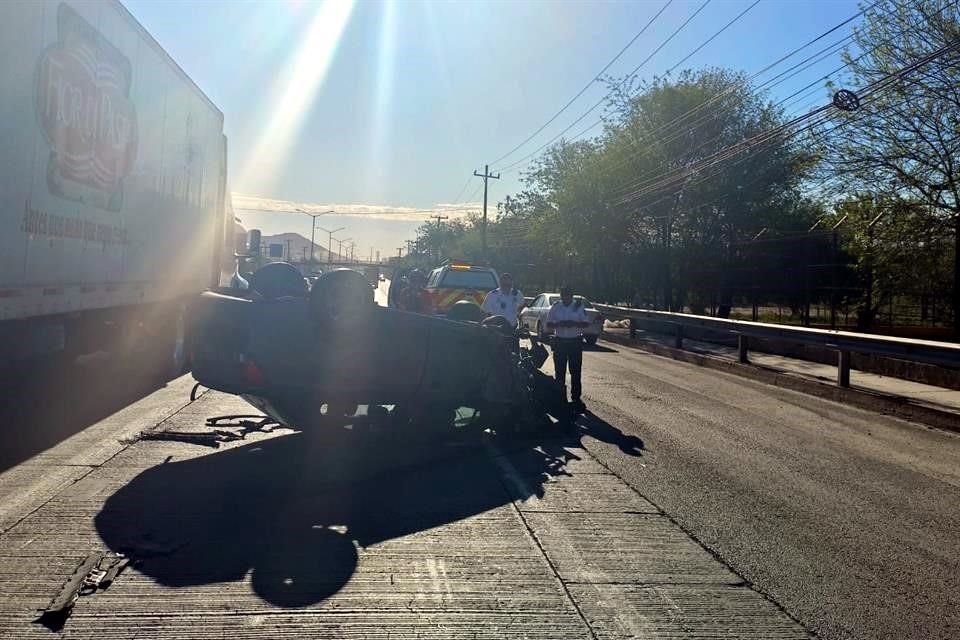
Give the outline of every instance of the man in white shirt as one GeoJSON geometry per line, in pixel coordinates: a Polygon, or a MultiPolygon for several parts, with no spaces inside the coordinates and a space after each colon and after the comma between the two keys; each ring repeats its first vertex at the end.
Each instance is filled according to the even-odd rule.
{"type": "Polygon", "coordinates": [[[581,398],[581,376],[583,341],[582,332],[589,324],[582,302],[574,300],[572,287],[564,286],[560,289],[561,299],[550,308],[546,320],[547,330],[554,333],[553,354],[556,380],[565,387],[566,371],[569,364],[571,383],[571,400],[576,411],[581,412],[586,410],[581,398]]]}
{"type": "Polygon", "coordinates": [[[511,327],[517,327],[519,311],[524,307],[524,300],[522,292],[514,287],[511,274],[502,273],[499,280],[500,287],[491,291],[486,295],[481,308],[488,314],[505,318],[511,327]]]}

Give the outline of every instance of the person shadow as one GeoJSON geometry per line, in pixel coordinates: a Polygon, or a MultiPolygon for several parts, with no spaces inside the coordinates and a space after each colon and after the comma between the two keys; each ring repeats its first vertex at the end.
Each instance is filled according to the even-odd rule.
{"type": "Polygon", "coordinates": [[[362,548],[461,520],[544,492],[544,483],[569,474],[566,465],[580,457],[576,449],[584,435],[615,444],[631,455],[642,455],[643,442],[588,414],[566,429],[555,428],[533,436],[493,436],[434,438],[427,440],[376,437],[345,430],[295,432],[231,447],[217,453],[160,464],[144,471],[109,497],[94,521],[99,535],[110,549],[127,555],[140,572],[169,587],[178,588],[243,580],[249,572],[253,591],[266,602],[281,608],[305,608],[329,598],[343,588],[356,572],[362,548]],[[497,458],[506,455],[522,482],[505,482],[497,458]]]}

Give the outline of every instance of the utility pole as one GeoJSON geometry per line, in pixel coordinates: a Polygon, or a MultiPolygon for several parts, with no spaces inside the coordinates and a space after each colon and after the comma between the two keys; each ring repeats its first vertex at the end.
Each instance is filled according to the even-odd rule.
{"type": "Polygon", "coordinates": [[[442,229],[442,220],[449,219],[449,216],[438,215],[429,217],[437,221],[436,253],[436,260],[440,260],[442,247],[440,233],[442,229]]]}
{"type": "Polygon", "coordinates": [[[483,209],[482,234],[482,255],[485,261],[487,257],[487,212],[488,190],[488,180],[491,178],[496,179],[500,179],[500,173],[490,174],[489,169],[489,165],[484,165],[484,174],[480,174],[475,170],[473,173],[474,176],[483,178],[484,182],[483,209]]]}

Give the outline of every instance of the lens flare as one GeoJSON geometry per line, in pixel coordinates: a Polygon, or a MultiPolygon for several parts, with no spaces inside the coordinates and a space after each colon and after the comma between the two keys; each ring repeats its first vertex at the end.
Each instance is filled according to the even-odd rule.
{"type": "Polygon", "coordinates": [[[389,158],[390,134],[387,125],[393,91],[396,55],[396,9],[394,0],[385,0],[380,14],[380,28],[378,44],[373,119],[370,129],[365,176],[365,192],[375,200],[379,199],[383,187],[390,162],[389,158]]]}
{"type": "Polygon", "coordinates": [[[286,82],[276,88],[268,113],[267,125],[258,137],[240,173],[242,185],[255,185],[259,191],[269,192],[288,159],[291,148],[326,76],[354,8],[355,0],[326,0],[315,13],[301,45],[284,77],[286,82]]]}

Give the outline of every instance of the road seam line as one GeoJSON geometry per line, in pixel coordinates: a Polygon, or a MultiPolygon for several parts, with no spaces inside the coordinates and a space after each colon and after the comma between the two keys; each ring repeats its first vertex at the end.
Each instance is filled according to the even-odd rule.
{"type": "MultiPolygon", "coordinates": [[[[594,640],[600,640],[596,632],[591,625],[563,579],[527,520],[517,504],[517,500],[510,499],[511,505],[526,530],[527,534],[532,540],[541,554],[562,589],[564,594],[594,640]]],[[[525,484],[519,477],[517,470],[494,444],[487,442],[488,452],[495,453],[492,457],[495,465],[515,483],[525,484]]],[[[510,487],[506,486],[503,476],[498,479],[505,492],[510,495],[510,487]]]]}
{"type": "Polygon", "coordinates": [[[690,530],[665,511],[659,504],[642,493],[622,477],[601,459],[596,456],[587,447],[585,442],[582,446],[586,454],[616,477],[637,495],[657,509],[662,516],[681,530],[696,544],[709,554],[712,558],[742,580],[742,585],[727,585],[736,588],[745,587],[756,593],[769,602],[778,610],[798,625],[814,638],[819,638],[819,635],[786,609],[770,595],[749,580],[716,552],[704,543],[690,530]]]}

